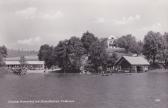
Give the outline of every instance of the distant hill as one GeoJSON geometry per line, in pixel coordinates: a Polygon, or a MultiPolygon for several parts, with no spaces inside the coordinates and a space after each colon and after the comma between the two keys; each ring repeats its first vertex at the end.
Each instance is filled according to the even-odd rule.
{"type": "Polygon", "coordinates": [[[18,50],[12,49],[8,49],[8,56],[6,57],[12,57],[25,56],[34,56],[38,54],[38,51],[30,50],[18,50]]]}

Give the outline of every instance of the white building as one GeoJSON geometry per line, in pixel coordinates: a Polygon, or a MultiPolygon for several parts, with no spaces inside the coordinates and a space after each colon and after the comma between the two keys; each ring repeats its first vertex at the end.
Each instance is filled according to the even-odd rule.
{"type": "MultiPolygon", "coordinates": [[[[44,66],[45,62],[44,61],[40,61],[38,60],[38,56],[25,56],[24,59],[25,57],[25,61],[24,66],[29,69],[32,70],[40,69],[44,69],[44,66]]],[[[8,68],[16,68],[21,66],[20,57],[11,57],[9,58],[5,58],[5,63],[8,68]]]]}
{"type": "Polygon", "coordinates": [[[118,39],[114,36],[112,34],[109,38],[108,36],[107,43],[108,48],[116,48],[115,42],[114,44],[115,39],[118,39]]]}

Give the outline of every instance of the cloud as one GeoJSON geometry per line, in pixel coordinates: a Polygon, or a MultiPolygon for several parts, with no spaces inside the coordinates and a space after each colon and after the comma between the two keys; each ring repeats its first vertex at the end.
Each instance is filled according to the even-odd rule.
{"type": "Polygon", "coordinates": [[[159,22],[157,23],[155,23],[149,26],[144,27],[140,30],[145,31],[151,31],[149,30],[156,31],[161,31],[159,32],[163,31],[163,27],[161,23],[159,22]]]}
{"type": "Polygon", "coordinates": [[[41,38],[39,37],[34,37],[32,38],[31,38],[20,40],[17,41],[18,44],[27,45],[32,45],[39,44],[41,42],[41,38]]]}
{"type": "Polygon", "coordinates": [[[100,17],[96,18],[97,19],[93,22],[98,23],[111,23],[117,25],[124,25],[132,23],[141,19],[141,16],[137,14],[138,15],[126,17],[122,17],[122,19],[118,20],[120,19],[105,19],[104,17],[100,17]]]}
{"type": "Polygon", "coordinates": [[[101,17],[100,17],[96,19],[95,23],[104,23],[105,22],[105,18],[101,17]]]}
{"type": "Polygon", "coordinates": [[[32,7],[28,7],[30,8],[27,8],[23,10],[16,11],[16,14],[20,16],[25,17],[27,19],[31,19],[35,17],[37,12],[37,8],[32,7]]]}
{"type": "Polygon", "coordinates": [[[134,16],[124,17],[120,20],[113,19],[113,23],[117,25],[123,25],[127,24],[140,20],[141,16],[137,14],[137,15],[134,16]]]}
{"type": "Polygon", "coordinates": [[[41,19],[48,19],[48,20],[61,18],[62,17],[64,16],[63,12],[59,10],[55,11],[55,10],[46,11],[44,12],[43,10],[43,12],[39,10],[38,9],[33,7],[28,7],[30,8],[27,8],[23,10],[16,11],[16,15],[23,17],[27,19],[32,19],[36,18],[41,19]]]}
{"type": "Polygon", "coordinates": [[[63,12],[62,12],[59,10],[55,12],[53,11],[49,13],[45,13],[40,16],[44,19],[55,19],[60,18],[64,16],[63,12]]]}

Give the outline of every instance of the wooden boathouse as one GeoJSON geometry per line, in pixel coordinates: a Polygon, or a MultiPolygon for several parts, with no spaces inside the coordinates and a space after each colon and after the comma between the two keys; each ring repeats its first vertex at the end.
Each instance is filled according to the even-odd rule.
{"type": "Polygon", "coordinates": [[[146,72],[149,68],[150,63],[149,65],[149,63],[144,57],[140,56],[124,56],[122,57],[116,62],[114,68],[115,66],[115,70],[117,70],[119,72],[146,72]]]}

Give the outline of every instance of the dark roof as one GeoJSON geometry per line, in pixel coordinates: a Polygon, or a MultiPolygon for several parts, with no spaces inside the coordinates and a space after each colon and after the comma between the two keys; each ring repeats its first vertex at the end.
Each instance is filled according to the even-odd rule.
{"type": "Polygon", "coordinates": [[[117,64],[123,59],[124,59],[132,65],[151,65],[149,63],[144,57],[140,56],[124,56],[120,58],[116,63],[117,64]]]}

